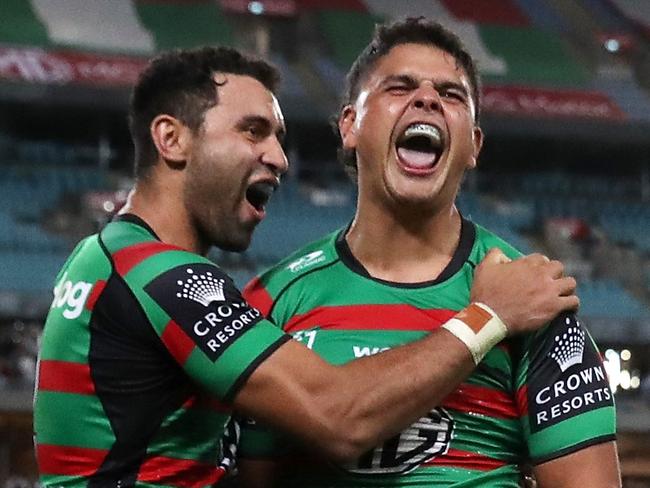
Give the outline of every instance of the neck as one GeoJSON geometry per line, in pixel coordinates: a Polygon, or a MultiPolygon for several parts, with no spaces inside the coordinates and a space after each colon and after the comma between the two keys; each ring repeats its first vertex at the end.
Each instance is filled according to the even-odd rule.
{"type": "Polygon", "coordinates": [[[372,205],[368,206],[359,205],[355,218],[346,238],[352,253],[355,257],[373,277],[389,281],[405,283],[415,283],[433,280],[444,270],[451,260],[459,244],[461,225],[460,215],[455,206],[451,204],[446,208],[434,212],[420,213],[403,211],[399,214],[372,205]]]}
{"type": "Polygon", "coordinates": [[[178,182],[171,178],[164,179],[151,177],[138,180],[128,197],[127,202],[124,207],[120,210],[120,214],[128,213],[136,215],[146,222],[163,242],[174,245],[195,253],[203,255],[207,254],[209,247],[202,243],[197,233],[196,228],[192,225],[188,214],[183,203],[182,190],[178,187],[178,182]]]}

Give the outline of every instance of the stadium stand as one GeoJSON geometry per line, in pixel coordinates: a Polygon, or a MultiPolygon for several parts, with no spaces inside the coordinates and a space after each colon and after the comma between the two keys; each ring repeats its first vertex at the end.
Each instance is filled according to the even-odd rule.
{"type": "MultiPolygon", "coordinates": [[[[259,28],[267,37],[267,55],[282,71],[284,83],[279,94],[289,126],[288,150],[300,171],[290,174],[270,204],[267,217],[255,233],[250,249],[241,256],[215,250],[211,254],[242,287],[252,276],[305,243],[348,224],[354,215],[354,188],[340,178],[322,178],[323,167],[334,168],[334,147],[308,160],[298,147],[315,145],[328,124],[324,108],[335,107],[349,65],[367,41],[376,21],[420,14],[443,21],[461,36],[480,66],[485,86],[485,157],[473,178],[466,182],[457,202],[463,214],[505,238],[524,253],[541,251],[565,261],[567,270],[580,278],[581,315],[606,349],[639,348],[641,377],[650,385],[650,179],[648,168],[650,117],[650,69],[642,69],[642,54],[650,51],[650,1],[631,0],[295,0],[284,14],[253,15],[248,8],[235,11],[219,0],[3,0],[0,4],[0,152],[0,355],[0,428],[5,410],[15,378],[23,377],[22,388],[31,387],[34,358],[26,337],[39,329],[50,300],[52,284],[76,237],[107,219],[123,199],[114,180],[128,178],[130,159],[125,127],[110,134],[110,145],[120,146],[121,160],[99,165],[100,156],[75,142],[76,133],[95,132],[66,110],[73,105],[95,113],[93,121],[107,116],[94,102],[114,96],[92,77],[93,97],[80,98],[80,79],[56,77],[79,68],[78,57],[114,76],[110,81],[125,92],[133,79],[105,61],[107,55],[131,62],[136,74],[146,57],[162,49],[218,43],[256,49],[260,47],[245,37],[259,28]],[[572,161],[582,148],[568,134],[576,127],[583,127],[585,144],[612,140],[607,149],[609,177],[592,171],[590,161],[572,161]],[[61,113],[52,124],[72,127],[59,142],[31,131],[31,116],[54,104],[61,113]],[[515,131],[537,161],[548,155],[543,164],[529,165],[528,155],[512,160],[510,131],[515,131]],[[322,129],[308,133],[299,145],[292,138],[304,119],[322,129]],[[641,134],[638,153],[626,152],[630,134],[641,134]],[[69,57],[44,60],[31,52],[32,47],[39,53],[66,52],[69,57]],[[604,48],[608,39],[628,44],[615,53],[604,48]],[[503,112],[493,103],[496,98],[509,109],[503,112]],[[18,104],[22,108],[4,111],[5,105],[18,104]],[[560,149],[546,151],[546,143],[560,149]],[[32,110],[23,115],[22,105],[32,110]]],[[[632,422],[625,402],[619,402],[623,425],[650,433],[650,410],[643,402],[632,422]]],[[[27,417],[23,424],[26,449],[31,449],[31,420],[27,417]]],[[[623,469],[627,480],[636,472],[650,481],[650,469],[623,469]]],[[[0,485],[13,471],[0,463],[0,485]]],[[[30,413],[29,393],[16,410],[30,413]]],[[[650,463],[646,452],[650,436],[644,438],[644,463],[650,463]]],[[[33,482],[33,472],[20,475],[33,482]]],[[[103,132],[111,124],[97,123],[103,132]]],[[[0,458],[5,454],[0,434],[0,458]]]]}

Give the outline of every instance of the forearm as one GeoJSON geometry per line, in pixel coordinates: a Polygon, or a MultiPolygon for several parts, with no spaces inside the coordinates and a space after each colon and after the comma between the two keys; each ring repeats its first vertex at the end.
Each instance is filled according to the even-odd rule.
{"type": "Polygon", "coordinates": [[[343,366],[332,366],[299,344],[292,341],[284,345],[255,371],[236,399],[236,407],[247,414],[297,436],[311,446],[318,447],[331,457],[342,459],[353,459],[409,425],[443,400],[472,370],[475,365],[467,347],[451,333],[441,329],[434,332],[422,340],[372,356],[353,361],[343,366]]]}

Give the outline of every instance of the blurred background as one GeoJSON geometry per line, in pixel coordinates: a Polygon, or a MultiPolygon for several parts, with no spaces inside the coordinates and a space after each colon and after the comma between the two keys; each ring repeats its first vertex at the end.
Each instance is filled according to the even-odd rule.
{"type": "Polygon", "coordinates": [[[376,22],[408,15],[423,15],[442,21],[462,37],[478,61],[484,81],[483,122],[486,140],[478,169],[467,176],[458,204],[464,214],[504,237],[525,253],[539,251],[564,261],[569,272],[578,278],[582,305],[580,313],[602,349],[618,407],[619,446],[625,487],[650,487],[650,1],[644,0],[57,0],[1,0],[0,15],[0,487],[29,487],[37,483],[31,436],[31,407],[38,339],[50,303],[55,275],[79,237],[96,231],[122,205],[131,182],[132,149],[125,120],[129,89],[149,56],[162,49],[210,44],[232,45],[267,57],[282,71],[284,80],[279,96],[288,122],[287,152],[292,166],[247,252],[235,255],[214,250],[210,256],[241,284],[300,245],[349,222],[354,212],[355,191],[336,159],[336,140],[329,126],[348,67],[366,43],[376,22]]]}

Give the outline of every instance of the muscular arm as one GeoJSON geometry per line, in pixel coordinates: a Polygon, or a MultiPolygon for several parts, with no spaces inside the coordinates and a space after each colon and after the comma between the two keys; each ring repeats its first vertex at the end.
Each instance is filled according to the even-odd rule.
{"type": "Polygon", "coordinates": [[[280,428],[300,438],[311,446],[321,447],[328,455],[341,460],[354,458],[406,427],[449,394],[473,370],[474,364],[466,346],[447,331],[442,329],[434,332],[425,339],[383,353],[353,361],[342,366],[333,366],[299,343],[291,340],[269,357],[251,376],[234,401],[236,409],[263,422],[280,428]]]}
{"type": "MultiPolygon", "coordinates": [[[[465,344],[444,329],[438,329],[422,340],[373,356],[356,360],[341,366],[331,365],[302,345],[291,341],[282,346],[253,372],[234,400],[235,409],[263,422],[283,429],[338,460],[354,459],[370,448],[406,427],[438,403],[472,372],[474,364],[465,344]]],[[[562,277],[561,267],[538,256],[509,263],[496,262],[493,252],[477,269],[472,290],[472,300],[487,303],[515,331],[533,330],[548,321],[563,309],[577,307],[577,297],[571,295],[576,282],[562,277]]]]}
{"type": "Polygon", "coordinates": [[[614,441],[588,447],[576,452],[539,465],[533,468],[538,488],[616,488],[621,486],[620,471],[615,441],[614,441]]]}

